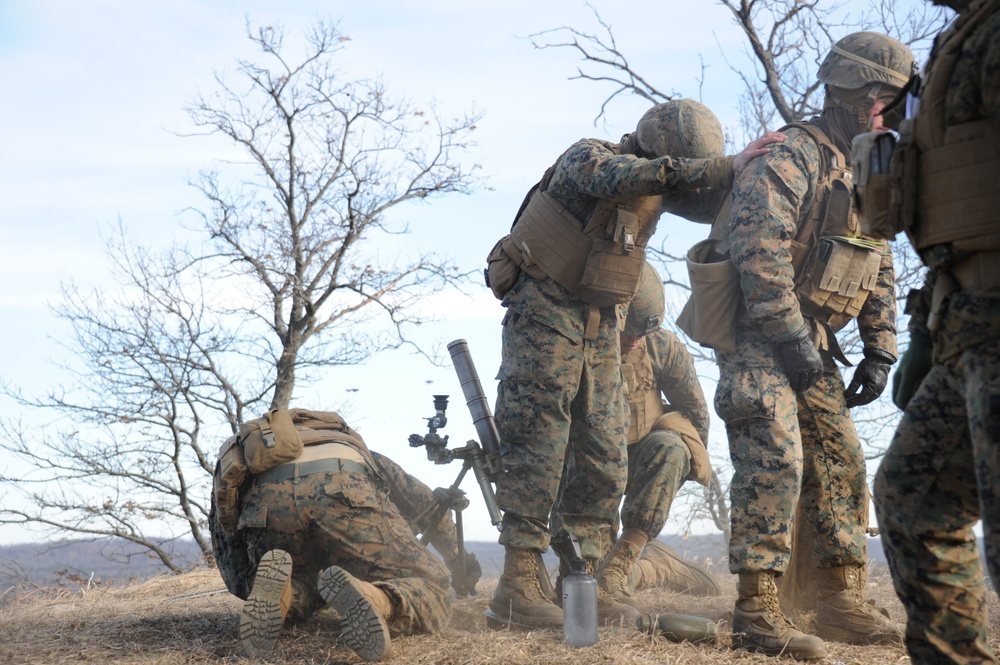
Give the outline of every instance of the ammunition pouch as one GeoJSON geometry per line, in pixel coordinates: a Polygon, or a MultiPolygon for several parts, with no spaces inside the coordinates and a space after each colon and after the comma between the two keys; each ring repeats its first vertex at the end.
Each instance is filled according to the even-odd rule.
{"type": "Polygon", "coordinates": [[[678,327],[686,333],[693,341],[721,352],[732,353],[736,351],[736,322],[742,293],[738,273],[727,252],[720,252],[720,240],[709,238],[694,245],[688,252],[686,262],[692,292],[677,320],[678,327]]]}
{"type": "Polygon", "coordinates": [[[220,449],[215,471],[213,475],[213,492],[216,506],[218,523],[226,533],[236,533],[240,510],[240,491],[250,472],[246,462],[242,447],[239,443],[239,435],[233,435],[226,440],[220,449]]]}
{"type": "Polygon", "coordinates": [[[858,315],[869,294],[877,283],[882,251],[873,247],[871,242],[841,237],[822,237],[806,258],[804,269],[796,274],[796,292],[804,312],[819,318],[828,318],[833,315],[844,314],[852,318],[858,315]]]}
{"type": "Polygon", "coordinates": [[[903,228],[897,225],[899,216],[893,215],[893,224],[890,224],[890,168],[896,142],[893,134],[886,132],[866,132],[855,137],[852,144],[852,167],[855,210],[857,211],[860,230],[864,236],[877,239],[892,240],[903,228]]]}
{"type": "Polygon", "coordinates": [[[515,284],[521,273],[521,269],[518,264],[504,248],[505,244],[510,246],[513,242],[508,234],[498,241],[488,255],[485,276],[486,284],[498,300],[502,300],[506,294],[515,284]]]}
{"type": "Polygon", "coordinates": [[[257,474],[289,461],[296,459],[303,451],[303,442],[293,423],[291,413],[286,409],[277,408],[269,411],[264,417],[250,421],[241,427],[239,437],[248,468],[252,473],[257,474]]]}

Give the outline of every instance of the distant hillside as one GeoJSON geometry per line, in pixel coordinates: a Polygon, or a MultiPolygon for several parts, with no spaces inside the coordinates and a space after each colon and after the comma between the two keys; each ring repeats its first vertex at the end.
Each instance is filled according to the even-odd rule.
{"type": "MultiPolygon", "coordinates": [[[[160,560],[132,543],[119,539],[103,538],[90,540],[68,540],[0,546],[0,593],[13,586],[85,586],[89,580],[96,585],[125,583],[132,580],[145,579],[165,571],[160,560]]],[[[200,550],[191,539],[172,542],[166,546],[184,564],[192,567],[201,562],[200,550]]]]}
{"type": "MultiPolygon", "coordinates": [[[[94,540],[65,540],[57,542],[0,546],[0,595],[9,587],[23,585],[43,587],[60,586],[71,587],[86,586],[89,580],[95,585],[121,584],[134,580],[142,580],[165,571],[160,560],[125,540],[98,539],[94,540]]],[[[688,537],[664,536],[660,537],[683,557],[697,561],[719,574],[727,572],[727,558],[721,533],[688,537]]],[[[487,577],[499,576],[503,562],[503,548],[494,542],[467,542],[467,548],[477,556],[487,577]]],[[[179,560],[192,567],[201,563],[200,551],[192,540],[179,540],[168,545],[179,560]]],[[[870,539],[868,547],[869,558],[880,564],[886,563],[879,539],[870,539]]],[[[555,570],[556,560],[551,551],[544,556],[550,570],[555,570]]]]}

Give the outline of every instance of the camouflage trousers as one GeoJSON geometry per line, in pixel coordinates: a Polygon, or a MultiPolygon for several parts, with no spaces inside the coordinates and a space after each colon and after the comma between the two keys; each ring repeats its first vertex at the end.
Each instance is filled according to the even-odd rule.
{"type": "Polygon", "coordinates": [[[824,372],[820,380],[802,393],[795,393],[773,355],[772,345],[738,348],[736,353],[719,357],[720,377],[715,397],[715,411],[725,421],[734,473],[730,490],[732,535],[728,554],[731,573],[770,571],[784,572],[788,564],[792,545],[791,536],[796,507],[801,495],[803,513],[815,530],[812,559],[817,568],[866,563],[867,508],[868,496],[864,454],[844,398],[844,382],[831,357],[824,353],[824,372]]]}
{"type": "Polygon", "coordinates": [[[661,532],[667,520],[674,497],[690,471],[690,452],[679,433],[667,430],[654,430],[637,442],[628,447],[628,479],[621,511],[622,528],[639,528],[653,538],[661,532]]]}
{"type": "Polygon", "coordinates": [[[363,473],[342,471],[331,473],[317,473],[295,479],[262,483],[252,487],[245,495],[240,524],[255,562],[268,550],[279,549],[290,552],[293,562],[293,581],[307,596],[296,595],[295,613],[306,616],[323,603],[315,588],[319,572],[332,565],[339,566],[359,579],[373,583],[389,595],[393,603],[393,615],[388,623],[393,635],[441,631],[450,621],[449,573],[445,565],[415,538],[386,493],[376,486],[377,481],[363,473]]]}
{"type": "Polygon", "coordinates": [[[892,442],[878,470],[874,486],[875,508],[896,592],[906,608],[908,620],[906,643],[913,663],[997,663],[988,640],[984,577],[973,525],[982,518],[987,561],[994,584],[1000,579],[1000,340],[974,346],[947,362],[934,364],[906,409],[892,442]]]}
{"type": "Polygon", "coordinates": [[[505,546],[541,551],[548,549],[550,512],[557,515],[564,531],[577,537],[585,557],[600,558],[602,540],[608,538],[625,486],[627,469],[626,436],[627,416],[622,388],[617,320],[612,316],[602,316],[597,340],[571,339],[528,316],[510,313],[503,327],[503,352],[495,414],[500,436],[504,473],[497,482],[497,499],[504,515],[499,543],[505,546]]]}

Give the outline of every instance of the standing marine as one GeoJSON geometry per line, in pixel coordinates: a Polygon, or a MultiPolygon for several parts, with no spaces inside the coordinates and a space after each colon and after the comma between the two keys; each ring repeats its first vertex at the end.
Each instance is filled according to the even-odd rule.
{"type": "Polygon", "coordinates": [[[981,518],[987,563],[994,585],[1000,581],[1000,0],[935,0],[959,12],[952,24],[936,38],[925,74],[913,80],[906,106],[908,110],[894,154],[890,196],[889,216],[897,220],[928,269],[927,284],[907,297],[911,340],[897,372],[892,399],[905,410],[891,444],[877,472],[873,490],[877,517],[895,588],[907,612],[906,646],[913,663],[997,663],[989,638],[984,578],[974,526],[981,518]]]}
{"type": "MultiPolygon", "coordinates": [[[[634,131],[617,143],[593,139],[577,140],[556,161],[527,195],[510,233],[490,252],[489,284],[506,309],[502,335],[502,358],[495,415],[500,436],[504,472],[497,481],[497,501],[504,513],[499,542],[506,548],[503,571],[489,610],[500,624],[528,627],[562,626],[563,611],[540,589],[536,555],[549,547],[549,515],[556,513],[563,527],[557,538],[575,538],[592,573],[597,571],[627,480],[626,411],[622,395],[619,327],[645,264],[645,248],[662,210],[661,198],[677,191],[730,187],[734,172],[780,137],[772,134],[752,142],[738,156],[683,160],[661,151],[660,128],[679,112],[677,101],[655,106],[644,114],[634,131]],[[565,460],[565,485],[559,489],[565,460]]],[[[599,612],[603,619],[634,615],[635,610],[599,590],[599,612]]]]}
{"type": "Polygon", "coordinates": [[[850,643],[899,642],[899,629],[865,600],[868,489],[864,454],[848,409],[876,400],[897,357],[892,258],[886,243],[862,236],[852,204],[850,160],[853,136],[881,127],[878,113],[910,79],[914,58],[908,47],[888,36],[858,31],[837,41],[819,68],[818,78],[825,86],[824,112],[810,120],[793,123],[782,130],[789,138],[743,169],[734,183],[732,220],[728,241],[743,303],[736,317],[734,351],[718,351],[720,377],[715,398],[715,411],[725,421],[734,473],[730,489],[732,535],[729,550],[730,571],[740,577],[732,624],[734,646],[771,655],[786,654],[802,659],[818,659],[828,655],[822,638],[799,631],[782,612],[776,593],[776,580],[787,568],[797,501],[816,532],[812,557],[818,601],[815,622],[820,637],[850,643]],[[835,334],[855,318],[865,352],[846,391],[836,360],[849,365],[835,334]]]}

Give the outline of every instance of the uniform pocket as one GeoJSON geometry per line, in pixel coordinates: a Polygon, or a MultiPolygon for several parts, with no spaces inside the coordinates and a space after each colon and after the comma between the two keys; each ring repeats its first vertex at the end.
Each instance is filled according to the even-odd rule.
{"type": "Polygon", "coordinates": [[[780,379],[765,368],[748,368],[738,371],[722,372],[715,395],[714,405],[716,412],[721,419],[728,424],[750,419],[762,419],[771,420],[775,419],[776,403],[775,396],[780,385],[780,379]]]}

